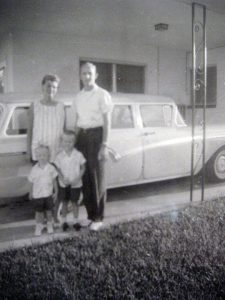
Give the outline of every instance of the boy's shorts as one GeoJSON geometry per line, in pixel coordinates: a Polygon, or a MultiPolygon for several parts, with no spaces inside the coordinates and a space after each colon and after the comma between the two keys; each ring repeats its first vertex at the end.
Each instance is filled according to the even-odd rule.
{"type": "Polygon", "coordinates": [[[63,187],[59,186],[59,200],[65,202],[69,202],[69,200],[74,203],[77,203],[80,197],[81,189],[82,188],[72,188],[71,186],[63,187]]]}
{"type": "Polygon", "coordinates": [[[53,208],[53,200],[52,196],[48,196],[50,197],[39,198],[33,199],[34,207],[35,211],[37,212],[41,212],[41,213],[45,211],[52,210],[53,208]]]}

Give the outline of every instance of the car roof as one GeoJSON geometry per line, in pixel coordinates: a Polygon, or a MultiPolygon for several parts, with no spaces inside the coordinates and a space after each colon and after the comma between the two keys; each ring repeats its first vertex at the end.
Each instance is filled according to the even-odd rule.
{"type": "Polygon", "coordinates": [[[155,95],[141,94],[115,93],[111,93],[112,97],[114,103],[174,103],[174,101],[172,98],[164,96],[155,95]]]}
{"type": "MultiPolygon", "coordinates": [[[[109,93],[111,94],[113,103],[125,104],[126,103],[160,103],[167,103],[172,104],[175,102],[172,98],[164,96],[154,95],[141,94],[115,93],[109,93]]],[[[33,92],[32,94],[26,93],[8,93],[6,94],[0,94],[0,102],[5,103],[32,103],[32,102],[40,100],[42,96],[40,93],[34,94],[33,92]]],[[[75,97],[76,96],[75,92],[74,94],[70,93],[59,93],[56,98],[56,100],[61,101],[67,103],[71,103],[75,97]]]]}

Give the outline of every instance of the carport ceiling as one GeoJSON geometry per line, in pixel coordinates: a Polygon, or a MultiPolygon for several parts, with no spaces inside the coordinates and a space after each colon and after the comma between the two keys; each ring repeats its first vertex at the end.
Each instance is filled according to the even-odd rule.
{"type": "MultiPolygon", "coordinates": [[[[11,31],[25,31],[51,32],[72,35],[77,38],[98,40],[108,42],[135,43],[139,45],[151,45],[159,47],[164,47],[176,49],[182,49],[187,51],[191,49],[191,0],[82,0],[51,0],[47,1],[25,0],[1,0],[0,5],[0,32],[11,31]],[[169,25],[168,30],[163,32],[155,31],[154,25],[158,23],[165,23],[169,25]]],[[[199,3],[206,4],[207,8],[207,34],[208,48],[220,47],[225,45],[225,0],[195,0],[199,3]]]]}
{"type": "Polygon", "coordinates": [[[186,3],[186,4],[191,5],[193,2],[204,5],[208,8],[207,9],[215,12],[224,14],[225,12],[225,1],[223,0],[199,0],[195,1],[191,0],[174,0],[174,1],[186,3]]]}

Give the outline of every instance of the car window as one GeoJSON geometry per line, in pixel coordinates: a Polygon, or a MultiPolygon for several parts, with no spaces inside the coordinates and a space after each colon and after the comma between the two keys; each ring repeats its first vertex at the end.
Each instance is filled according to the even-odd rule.
{"type": "Polygon", "coordinates": [[[1,120],[3,113],[3,107],[4,106],[0,105],[0,120],[1,120]]]}
{"type": "Polygon", "coordinates": [[[168,108],[164,108],[164,106],[162,105],[142,105],[141,104],[140,109],[143,125],[143,127],[164,127],[169,126],[168,123],[169,120],[171,120],[172,114],[172,113],[168,108]],[[166,119],[165,117],[166,115],[166,119]]]}
{"type": "Polygon", "coordinates": [[[183,127],[187,126],[187,125],[183,119],[179,111],[177,109],[176,118],[176,123],[179,127],[183,127]]]}
{"type": "Polygon", "coordinates": [[[6,132],[9,135],[16,135],[25,134],[27,133],[28,123],[28,107],[17,107],[13,112],[13,113],[9,122],[6,132]]]}
{"type": "Polygon", "coordinates": [[[172,125],[173,108],[173,106],[171,105],[163,105],[163,111],[165,123],[166,126],[169,127],[172,125]]]}
{"type": "Polygon", "coordinates": [[[111,125],[112,129],[119,129],[130,128],[134,128],[134,122],[132,113],[132,109],[131,105],[115,105],[112,114],[111,125]]]}

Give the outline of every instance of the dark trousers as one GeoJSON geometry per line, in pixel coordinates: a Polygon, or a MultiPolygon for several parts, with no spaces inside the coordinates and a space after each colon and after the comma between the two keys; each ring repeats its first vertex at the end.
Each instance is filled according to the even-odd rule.
{"type": "Polygon", "coordinates": [[[98,154],[102,143],[103,135],[103,130],[102,126],[97,128],[85,129],[80,129],[78,135],[76,144],[76,148],[83,154],[86,159],[86,170],[83,177],[83,201],[87,211],[88,219],[95,221],[99,221],[103,220],[104,216],[104,210],[106,199],[106,192],[105,169],[105,162],[98,159],[98,154]]]}

